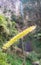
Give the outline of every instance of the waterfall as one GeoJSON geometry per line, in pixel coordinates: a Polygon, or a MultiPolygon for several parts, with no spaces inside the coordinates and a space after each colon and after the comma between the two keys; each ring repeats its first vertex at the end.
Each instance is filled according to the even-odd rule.
{"type": "Polygon", "coordinates": [[[21,1],[20,0],[16,0],[15,3],[15,10],[16,14],[15,12],[16,16],[18,15],[22,15],[23,17],[23,5],[21,1]]]}

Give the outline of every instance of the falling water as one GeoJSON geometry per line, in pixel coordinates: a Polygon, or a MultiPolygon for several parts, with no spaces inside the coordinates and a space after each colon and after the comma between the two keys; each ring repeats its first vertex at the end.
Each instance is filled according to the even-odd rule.
{"type": "Polygon", "coordinates": [[[24,12],[23,14],[23,5],[22,1],[18,0],[16,0],[15,3],[15,9],[16,15],[20,15],[23,16],[24,12]]]}

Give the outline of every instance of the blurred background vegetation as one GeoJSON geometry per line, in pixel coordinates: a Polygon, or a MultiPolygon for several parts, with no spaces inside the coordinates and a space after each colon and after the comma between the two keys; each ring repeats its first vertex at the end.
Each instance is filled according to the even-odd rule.
{"type": "MultiPolygon", "coordinates": [[[[23,10],[24,16],[20,14],[22,13],[18,10],[19,14],[15,15],[16,12],[14,12],[14,6],[13,8],[14,4],[14,1],[12,0],[13,1],[9,0],[5,0],[7,1],[2,0],[4,1],[0,0],[1,4],[0,3],[0,14],[1,12],[0,17],[0,65],[36,65],[38,62],[38,65],[41,65],[41,1],[39,0],[30,0],[32,1],[28,0],[30,1],[26,0],[22,0],[23,6],[24,7],[23,10]],[[33,25],[36,25],[37,26],[36,29],[24,37],[22,38],[24,39],[19,40],[16,42],[14,42],[16,43],[12,45],[9,49],[4,52],[2,49],[2,46],[13,37],[19,33],[20,32],[27,28],[28,27],[33,25]],[[26,52],[26,53],[30,53],[26,56],[26,59],[25,56],[21,58],[17,53],[18,53],[19,52],[20,53],[19,51],[17,52],[16,51],[14,48],[14,47],[18,48],[17,47],[21,49],[21,50],[26,52]],[[22,46],[22,45],[24,43],[24,51],[22,46]],[[2,3],[6,3],[3,5],[1,5],[2,3]],[[13,7],[8,6],[10,5],[13,7]]],[[[21,55],[22,57],[22,54],[21,55]]]]}

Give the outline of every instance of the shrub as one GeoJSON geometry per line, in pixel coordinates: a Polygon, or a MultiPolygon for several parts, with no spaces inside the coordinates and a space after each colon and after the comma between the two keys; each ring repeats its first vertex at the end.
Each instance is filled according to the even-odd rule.
{"type": "Polygon", "coordinates": [[[0,53],[0,65],[10,65],[7,61],[7,54],[2,52],[1,50],[0,53]]]}

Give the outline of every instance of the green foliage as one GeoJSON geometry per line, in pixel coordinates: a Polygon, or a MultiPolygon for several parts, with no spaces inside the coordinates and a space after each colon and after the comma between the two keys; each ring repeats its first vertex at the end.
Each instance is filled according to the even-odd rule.
{"type": "Polygon", "coordinates": [[[3,33],[1,32],[5,33],[6,31],[6,34],[8,30],[7,27],[7,22],[4,16],[2,15],[0,15],[0,33],[3,33]]]}
{"type": "MultiPolygon", "coordinates": [[[[22,59],[24,58],[21,58],[17,55],[13,55],[6,53],[5,53],[1,51],[0,52],[0,65],[22,65],[24,60],[22,59]],[[15,58],[15,56],[16,56],[16,57],[15,58]]],[[[26,65],[32,65],[31,61],[27,59],[26,61],[26,65]]]]}
{"type": "Polygon", "coordinates": [[[30,52],[30,55],[29,53],[28,58],[32,61],[38,61],[39,59],[38,58],[38,54],[33,51],[34,52],[30,52]]]}
{"type": "MultiPolygon", "coordinates": [[[[7,18],[5,16],[2,15],[0,15],[0,49],[5,42],[6,42],[18,33],[17,29],[16,29],[16,24],[15,21],[11,21],[7,18]]],[[[10,55],[10,54],[4,53],[2,51],[0,51],[0,65],[22,65],[23,62],[23,59],[19,57],[17,55],[15,56],[15,55],[10,55]],[[15,59],[15,57],[17,58],[15,59]]],[[[35,31],[35,33],[32,33],[27,36],[27,38],[25,39],[25,41],[31,41],[32,42],[33,50],[39,53],[41,53],[41,32],[39,31],[37,32],[37,30],[35,31]]],[[[26,60],[26,65],[32,65],[31,61],[37,61],[37,60],[40,60],[38,59],[38,54],[35,53],[35,52],[30,52],[30,54],[28,55],[28,58],[30,59],[29,61],[28,59],[26,60]],[[30,60],[32,60],[30,61],[30,60]]],[[[16,42],[17,43],[17,42],[16,42]]],[[[41,61],[40,62],[41,62],[41,61]]],[[[41,64],[40,65],[41,65],[41,64]]]]}
{"type": "Polygon", "coordinates": [[[10,65],[7,61],[7,54],[6,54],[1,51],[0,52],[0,65],[10,65]]]}
{"type": "Polygon", "coordinates": [[[10,39],[18,33],[17,29],[15,28],[16,24],[15,21],[10,21],[9,19],[2,15],[0,15],[0,48],[3,44],[4,43],[10,39]]]}
{"type": "Polygon", "coordinates": [[[41,53],[41,29],[39,28],[40,29],[36,30],[35,35],[34,33],[32,41],[34,48],[34,49],[37,53],[41,53]],[[38,32],[38,30],[39,30],[39,31],[38,32]]]}
{"type": "MultiPolygon", "coordinates": [[[[16,57],[15,59],[15,55],[11,55],[9,54],[7,55],[8,61],[11,65],[22,65],[24,61],[22,57],[21,59],[20,57],[16,55],[16,57]]],[[[27,59],[26,61],[26,65],[32,65],[31,61],[27,59]]]]}
{"type": "Polygon", "coordinates": [[[12,65],[21,65],[22,63],[22,59],[18,57],[15,59],[15,56],[8,54],[8,62],[12,65]]]}
{"type": "Polygon", "coordinates": [[[32,62],[31,61],[27,59],[26,64],[27,65],[32,65],[32,62]]]}

